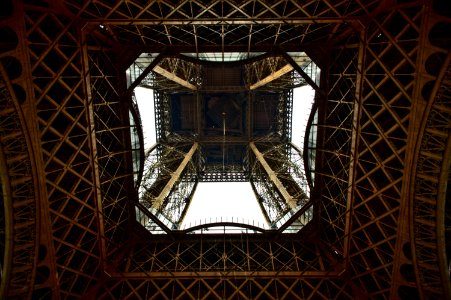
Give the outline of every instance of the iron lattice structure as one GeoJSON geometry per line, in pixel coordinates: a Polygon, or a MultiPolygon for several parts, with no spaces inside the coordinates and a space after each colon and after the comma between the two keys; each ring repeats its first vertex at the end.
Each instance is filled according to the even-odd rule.
{"type": "MultiPolygon", "coordinates": [[[[357,0],[269,1],[204,1],[76,0],[2,1],[0,7],[0,163],[2,200],[0,212],[1,277],[0,296],[7,299],[185,299],[306,299],[451,299],[451,287],[448,267],[450,213],[448,184],[451,158],[450,119],[451,14],[446,1],[361,1],[357,0]],[[256,92],[308,83],[316,90],[315,113],[310,119],[318,133],[315,147],[309,147],[309,167],[315,159],[309,203],[289,218],[289,223],[300,229],[287,234],[287,225],[257,234],[250,225],[239,234],[193,234],[168,228],[144,206],[159,210],[175,187],[187,198],[196,185],[204,151],[216,156],[211,144],[221,142],[212,129],[203,132],[210,141],[173,132],[169,119],[162,114],[156,119],[160,142],[154,155],[173,160],[162,165],[148,190],[158,195],[149,203],[140,203],[135,183],[137,150],[131,136],[140,119],[135,115],[130,123],[133,89],[140,84],[160,88],[157,112],[165,112],[166,90],[186,91],[209,83],[210,91],[221,92],[213,77],[207,77],[210,65],[199,68],[198,57],[187,59],[185,53],[243,53],[244,61],[235,63],[235,69],[247,64],[250,83],[260,83],[268,74],[275,79],[256,92]],[[291,54],[304,52],[322,69],[320,82],[298,64],[299,58],[291,54]],[[275,75],[280,69],[254,60],[258,53],[294,69],[284,75],[275,75]],[[150,233],[145,226],[166,230],[164,235],[150,233]],[[179,154],[168,157],[169,150],[179,154]]],[[[245,125],[243,132],[227,141],[234,145],[250,144],[243,157],[256,179],[254,188],[274,192],[275,187],[282,206],[304,198],[292,176],[287,177],[284,157],[289,151],[289,129],[276,137],[257,134],[245,125]]],[[[207,128],[197,117],[194,128],[207,128]]],[[[267,217],[277,221],[279,208],[267,217]]],[[[280,121],[285,127],[289,118],[285,116],[280,121]]],[[[251,103],[248,97],[242,103],[251,103]]]]}

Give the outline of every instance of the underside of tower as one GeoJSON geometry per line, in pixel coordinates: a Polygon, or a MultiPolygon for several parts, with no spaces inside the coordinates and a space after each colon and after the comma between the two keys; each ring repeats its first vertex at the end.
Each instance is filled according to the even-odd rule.
{"type": "MultiPolygon", "coordinates": [[[[0,256],[1,299],[451,299],[450,265],[451,257],[451,213],[449,189],[451,157],[451,11],[446,0],[313,0],[309,1],[223,0],[210,1],[198,0],[9,0],[0,2],[0,256]],[[243,218],[209,219],[182,227],[198,186],[206,182],[249,183],[265,224],[257,224],[243,218]],[[293,106],[308,102],[309,110],[301,145],[293,143],[300,120],[293,117],[293,106]],[[155,120],[155,142],[149,145],[143,123],[150,113],[155,120]],[[147,88],[151,109],[138,105],[136,88],[147,88]],[[313,99],[292,96],[295,90],[306,85],[315,91],[313,99]]],[[[213,190],[207,197],[216,198],[218,192],[213,190]]]]}

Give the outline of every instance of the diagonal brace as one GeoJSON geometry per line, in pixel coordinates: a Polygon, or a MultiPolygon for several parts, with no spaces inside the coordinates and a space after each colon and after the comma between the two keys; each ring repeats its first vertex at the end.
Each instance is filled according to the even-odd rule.
{"type": "Polygon", "coordinates": [[[289,193],[283,185],[275,173],[266,161],[262,154],[257,148],[254,143],[255,142],[250,142],[250,147],[254,153],[257,159],[263,167],[268,175],[270,179],[274,184],[290,208],[296,208],[296,201],[289,193]]]}
{"type": "Polygon", "coordinates": [[[198,143],[196,141],[192,146],[188,153],[185,156],[183,160],[176,170],[177,171],[173,172],[170,179],[165,186],[158,196],[159,197],[155,198],[152,204],[152,208],[158,210],[161,206],[163,203],[165,199],[170,193],[175,184],[179,179],[181,175],[188,163],[190,161],[198,147],[198,143]]]}
{"type": "Polygon", "coordinates": [[[293,66],[289,64],[287,64],[280,69],[272,73],[266,77],[253,84],[249,87],[250,90],[254,90],[271,82],[275,80],[292,71],[293,70],[293,66]]]}
{"type": "Polygon", "coordinates": [[[179,84],[192,90],[197,90],[197,87],[194,85],[183,79],[171,72],[170,72],[163,68],[157,65],[153,69],[154,72],[159,74],[174,82],[179,84]]]}
{"type": "Polygon", "coordinates": [[[289,54],[285,53],[283,55],[286,61],[290,63],[288,64],[293,67],[295,71],[297,71],[310,86],[316,91],[320,90],[318,86],[308,74],[304,72],[304,71],[289,54]]]}

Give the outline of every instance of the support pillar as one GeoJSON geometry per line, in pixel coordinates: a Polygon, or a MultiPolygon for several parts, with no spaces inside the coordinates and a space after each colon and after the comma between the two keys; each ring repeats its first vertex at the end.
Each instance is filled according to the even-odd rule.
{"type": "Polygon", "coordinates": [[[155,209],[159,209],[163,203],[164,200],[170,193],[175,184],[179,179],[182,173],[198,147],[198,143],[196,141],[192,146],[188,153],[185,156],[183,160],[174,173],[173,172],[170,179],[160,193],[157,198],[155,198],[152,204],[152,208],[155,209]]]}
{"type": "Polygon", "coordinates": [[[250,142],[250,147],[258,160],[265,170],[267,174],[270,179],[274,184],[279,192],[290,208],[295,208],[296,206],[296,201],[289,193],[283,185],[281,181],[280,181],[275,173],[266,161],[261,152],[257,149],[256,145],[252,142],[250,142]]]}

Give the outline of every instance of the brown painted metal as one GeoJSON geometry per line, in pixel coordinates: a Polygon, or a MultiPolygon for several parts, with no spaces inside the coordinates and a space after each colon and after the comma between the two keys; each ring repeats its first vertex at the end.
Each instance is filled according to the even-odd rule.
{"type": "Polygon", "coordinates": [[[290,64],[287,64],[280,69],[276,71],[264,78],[250,85],[249,89],[252,90],[259,88],[261,86],[263,86],[272,81],[277,79],[290,72],[294,69],[293,68],[290,64]]]}
{"type": "MultiPolygon", "coordinates": [[[[449,32],[436,24],[451,24],[449,11],[437,8],[439,1],[302,1],[178,1],[68,1],[2,1],[0,27],[1,98],[0,147],[3,154],[2,185],[10,217],[8,234],[13,237],[6,246],[14,259],[10,263],[9,277],[2,275],[5,298],[58,299],[91,297],[98,299],[140,298],[267,299],[350,299],[360,297],[383,299],[432,298],[450,298],[450,285],[447,262],[449,214],[445,186],[449,185],[449,82],[449,32]],[[133,175],[126,170],[131,147],[126,141],[128,126],[123,117],[123,68],[139,50],[162,54],[166,45],[169,53],[212,51],[270,52],[283,47],[283,52],[303,51],[319,53],[324,80],[315,88],[320,91],[317,160],[314,191],[315,224],[295,235],[277,237],[261,234],[180,236],[176,242],[170,235],[152,235],[134,222],[132,191],[133,175]],[[310,240],[303,240],[303,236],[315,236],[310,240]],[[8,3],[14,8],[8,15],[8,3]]],[[[166,68],[184,80],[193,69],[166,68]]],[[[259,74],[262,79],[270,73],[268,68],[259,74]]],[[[196,111],[199,116],[202,108],[198,102],[196,111]]],[[[198,131],[203,126],[198,115],[198,131]]]]}
{"type": "Polygon", "coordinates": [[[161,207],[162,203],[164,200],[169,194],[174,186],[174,185],[179,179],[181,174],[184,170],[186,166],[191,159],[198,147],[198,143],[194,143],[189,151],[185,156],[180,164],[177,168],[174,173],[171,174],[171,178],[170,179],[165,186],[161,191],[157,198],[152,202],[152,208],[157,209],[161,207]]]}
{"type": "Polygon", "coordinates": [[[269,179],[273,182],[277,189],[279,191],[283,198],[290,208],[295,208],[296,206],[296,202],[286,189],[277,176],[270,166],[268,164],[262,154],[257,148],[253,141],[249,145],[251,149],[256,157],[256,158],[263,167],[269,177],[269,179]]]}

